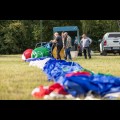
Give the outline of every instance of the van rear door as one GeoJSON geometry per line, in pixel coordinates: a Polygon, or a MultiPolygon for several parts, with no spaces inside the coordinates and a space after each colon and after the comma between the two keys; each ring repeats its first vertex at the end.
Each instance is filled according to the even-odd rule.
{"type": "Polygon", "coordinates": [[[116,33],[112,34],[114,33],[109,33],[111,34],[108,34],[107,42],[107,46],[111,46],[120,47],[120,34],[116,33]]]}

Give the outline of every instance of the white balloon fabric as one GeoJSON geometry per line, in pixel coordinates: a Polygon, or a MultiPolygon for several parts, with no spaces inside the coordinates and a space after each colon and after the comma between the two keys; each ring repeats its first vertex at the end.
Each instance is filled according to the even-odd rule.
{"type": "Polygon", "coordinates": [[[25,62],[26,59],[23,53],[22,56],[22,60],[24,60],[25,62]]]}
{"type": "Polygon", "coordinates": [[[43,60],[30,61],[29,66],[34,66],[38,67],[38,68],[43,70],[44,67],[46,62],[50,60],[52,58],[47,58],[43,60]]]}
{"type": "Polygon", "coordinates": [[[32,97],[35,93],[40,92],[40,89],[39,88],[37,88],[33,89],[33,91],[31,93],[32,97]]]}

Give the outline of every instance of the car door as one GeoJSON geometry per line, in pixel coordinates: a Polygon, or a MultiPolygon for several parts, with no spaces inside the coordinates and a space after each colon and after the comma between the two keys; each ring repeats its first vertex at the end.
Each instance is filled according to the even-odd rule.
{"type": "Polygon", "coordinates": [[[108,35],[107,42],[107,46],[113,47],[113,48],[117,49],[118,48],[119,50],[120,44],[120,34],[114,33],[115,34],[111,33],[108,35]]]}

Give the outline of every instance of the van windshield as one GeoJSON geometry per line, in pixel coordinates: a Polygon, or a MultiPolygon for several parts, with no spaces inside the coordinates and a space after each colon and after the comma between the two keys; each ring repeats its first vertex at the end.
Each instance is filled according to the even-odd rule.
{"type": "Polygon", "coordinates": [[[108,38],[112,37],[117,38],[115,37],[120,37],[120,34],[110,34],[109,33],[108,38]]]}

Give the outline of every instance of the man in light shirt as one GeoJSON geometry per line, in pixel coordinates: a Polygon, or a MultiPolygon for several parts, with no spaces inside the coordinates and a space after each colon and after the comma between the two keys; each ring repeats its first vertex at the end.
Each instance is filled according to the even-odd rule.
{"type": "Polygon", "coordinates": [[[90,45],[92,42],[92,40],[88,37],[87,37],[85,33],[84,35],[83,33],[82,38],[80,42],[82,46],[82,48],[84,55],[85,59],[87,59],[87,53],[90,60],[91,58],[90,49],[90,45]]]}

